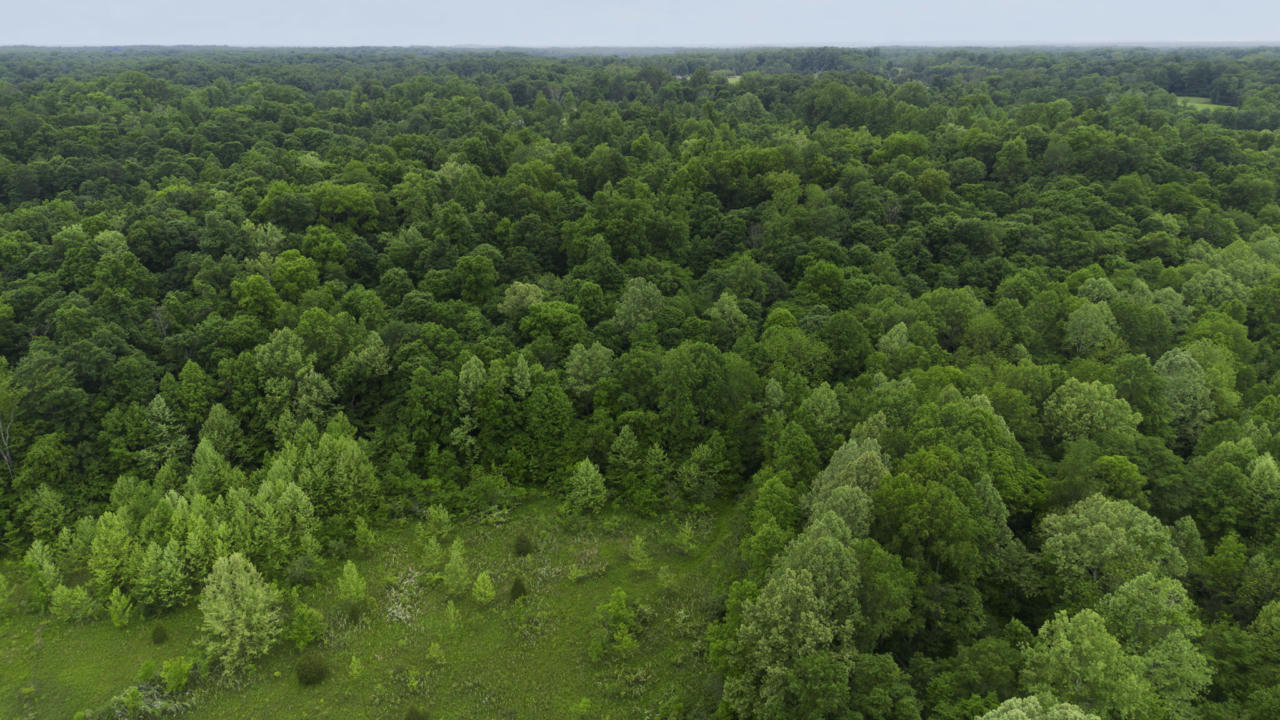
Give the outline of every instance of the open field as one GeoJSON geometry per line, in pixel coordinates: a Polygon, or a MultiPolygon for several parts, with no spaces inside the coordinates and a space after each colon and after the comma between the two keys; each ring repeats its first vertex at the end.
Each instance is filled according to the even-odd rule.
{"type": "MultiPolygon", "coordinates": [[[[548,501],[520,509],[497,524],[473,523],[459,527],[472,575],[487,570],[493,578],[498,597],[487,608],[468,596],[453,598],[461,621],[451,625],[446,609],[449,598],[421,556],[424,537],[416,524],[404,523],[379,533],[377,545],[356,561],[373,597],[370,609],[354,624],[338,610],[331,576],[301,593],[302,600],[324,611],[330,627],[320,650],[329,663],[330,677],[320,685],[303,688],[294,677],[299,651],[283,641],[242,685],[232,689],[213,682],[197,692],[188,718],[283,717],[303,710],[309,718],[401,718],[410,706],[426,710],[432,718],[563,718],[584,701],[616,718],[640,717],[665,703],[677,702],[709,674],[698,648],[707,622],[717,606],[711,590],[723,572],[729,534],[725,516],[706,515],[691,519],[696,547],[686,555],[671,543],[678,529],[671,521],[603,520],[567,527],[548,501]],[[617,587],[648,610],[636,650],[622,658],[593,662],[588,651],[596,609],[617,587]],[[653,561],[638,567],[627,552],[638,533],[653,561]],[[510,586],[518,575],[530,591],[518,604],[509,600],[510,586]],[[533,540],[534,553],[518,558],[512,548],[521,534],[533,540]]],[[[18,615],[4,620],[0,681],[0,717],[67,718],[79,710],[99,707],[135,680],[145,662],[158,668],[164,660],[193,651],[201,615],[193,606],[159,619],[171,631],[169,641],[157,647],[150,642],[154,621],[138,621],[121,631],[104,619],[73,627],[45,617],[18,615]]]]}

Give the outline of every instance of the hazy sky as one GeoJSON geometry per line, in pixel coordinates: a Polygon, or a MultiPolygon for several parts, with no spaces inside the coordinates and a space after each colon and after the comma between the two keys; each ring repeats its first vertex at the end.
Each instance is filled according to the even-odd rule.
{"type": "Polygon", "coordinates": [[[0,45],[75,45],[186,44],[342,46],[365,45],[672,46],[1110,43],[1175,42],[1280,42],[1280,1],[1255,0],[787,0],[596,2],[585,0],[277,0],[1,0],[0,45]]]}

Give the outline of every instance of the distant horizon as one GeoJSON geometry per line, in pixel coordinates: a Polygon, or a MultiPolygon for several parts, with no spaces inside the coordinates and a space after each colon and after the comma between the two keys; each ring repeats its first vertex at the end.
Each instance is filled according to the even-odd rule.
{"type": "Polygon", "coordinates": [[[829,0],[738,0],[732,4],[710,0],[654,0],[643,5],[595,0],[547,0],[537,4],[507,0],[472,0],[462,3],[427,0],[305,0],[222,0],[218,3],[173,3],[168,0],[48,0],[42,3],[13,3],[0,30],[0,46],[59,47],[427,48],[528,49],[643,48],[717,49],[824,47],[964,47],[1265,46],[1280,44],[1280,3],[1243,0],[1214,7],[1203,0],[974,0],[963,4],[938,0],[904,0],[894,4],[840,3],[829,0]]]}
{"type": "Polygon", "coordinates": [[[481,44],[475,43],[448,45],[362,44],[342,45],[201,43],[65,44],[0,44],[0,50],[26,49],[37,50],[135,50],[158,49],[172,50],[185,49],[286,50],[348,50],[371,49],[494,51],[515,50],[562,50],[567,51],[638,50],[659,52],[811,49],[829,48],[855,50],[891,49],[1011,49],[1080,48],[1176,49],[1181,48],[1280,48],[1280,39],[1264,41],[1137,41],[1115,42],[1021,42],[959,43],[939,42],[864,44],[836,44],[832,43],[709,45],[688,44],[684,45],[650,44],[616,45],[582,44],[544,45],[481,44]]]}

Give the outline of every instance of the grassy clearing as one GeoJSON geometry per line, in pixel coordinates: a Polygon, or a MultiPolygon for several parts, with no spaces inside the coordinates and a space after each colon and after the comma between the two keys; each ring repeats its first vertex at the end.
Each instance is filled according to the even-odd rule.
{"type": "Polygon", "coordinates": [[[1213,103],[1208,97],[1192,96],[1176,96],[1181,104],[1203,110],[1207,110],[1227,108],[1232,106],[1213,103]]]}
{"type": "MultiPolygon", "coordinates": [[[[329,663],[329,678],[317,686],[302,687],[294,675],[299,654],[292,645],[281,644],[239,688],[207,687],[197,698],[188,718],[402,718],[410,707],[420,708],[433,718],[565,718],[586,699],[594,717],[647,718],[666,703],[719,696],[717,688],[701,686],[712,677],[700,652],[701,639],[719,604],[713,595],[731,545],[728,513],[708,513],[691,519],[694,547],[687,555],[674,545],[680,522],[607,518],[574,524],[557,517],[553,502],[543,499],[492,522],[467,523],[454,533],[463,541],[472,577],[487,570],[498,593],[493,603],[484,607],[468,596],[452,598],[461,621],[451,625],[446,609],[449,598],[423,559],[424,535],[416,522],[380,530],[376,547],[356,561],[374,599],[370,609],[354,624],[338,611],[333,586],[336,563],[320,586],[303,590],[300,598],[325,612],[330,627],[321,651],[329,663]],[[649,609],[634,652],[622,658],[592,662],[589,651],[596,609],[616,587],[649,609]],[[652,562],[641,568],[627,556],[635,535],[642,535],[652,562]],[[519,604],[509,599],[514,578],[521,577],[530,592],[519,604]],[[523,558],[515,553],[516,538],[523,535],[532,540],[535,550],[523,558]]],[[[100,705],[133,681],[141,664],[183,654],[196,634],[199,612],[191,608],[164,620],[172,636],[165,646],[150,645],[150,623],[121,631],[102,621],[75,628],[24,615],[8,621],[0,667],[22,670],[0,672],[0,717],[68,718],[76,710],[100,705]]]]}
{"type": "Polygon", "coordinates": [[[78,711],[99,707],[135,680],[144,663],[151,663],[157,668],[167,659],[191,653],[199,621],[198,610],[188,608],[161,620],[169,632],[169,639],[162,645],[152,644],[152,622],[137,620],[126,629],[117,629],[104,620],[81,625],[67,625],[44,616],[11,615],[0,622],[0,718],[70,718],[78,711]]]}

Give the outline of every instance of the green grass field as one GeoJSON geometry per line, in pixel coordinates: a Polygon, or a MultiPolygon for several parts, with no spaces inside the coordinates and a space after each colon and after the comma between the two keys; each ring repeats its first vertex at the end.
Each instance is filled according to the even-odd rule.
{"type": "Polygon", "coordinates": [[[1227,108],[1232,106],[1213,103],[1208,97],[1192,96],[1176,96],[1181,104],[1203,110],[1207,110],[1227,108]]]}
{"type": "MultiPolygon", "coordinates": [[[[329,663],[329,678],[318,686],[302,687],[295,678],[297,649],[283,642],[235,689],[211,683],[197,693],[189,718],[402,718],[409,707],[421,707],[431,718],[564,718],[586,698],[595,718],[644,718],[665,704],[689,697],[717,698],[718,689],[697,687],[710,676],[700,651],[702,635],[720,605],[713,594],[730,548],[729,516],[724,513],[693,517],[695,548],[686,555],[673,546],[678,523],[607,518],[575,523],[558,518],[549,500],[526,505],[498,523],[468,523],[457,529],[473,576],[483,569],[492,575],[498,598],[483,607],[468,596],[453,599],[461,620],[452,628],[447,618],[445,590],[422,561],[423,535],[415,523],[380,529],[376,546],[356,561],[374,599],[369,610],[354,625],[337,611],[332,588],[337,563],[317,587],[302,590],[301,599],[325,612],[330,627],[322,651],[329,663]],[[588,651],[597,606],[607,600],[615,587],[651,610],[635,651],[624,658],[593,663],[588,651]],[[636,534],[644,535],[652,566],[639,569],[626,552],[636,534]],[[521,603],[511,603],[508,590],[517,575],[525,581],[530,594],[521,603]],[[513,545],[521,533],[534,540],[535,552],[517,558],[513,545]]],[[[5,620],[0,675],[0,718],[68,718],[77,710],[98,707],[133,682],[141,666],[192,651],[200,617],[192,607],[161,619],[172,634],[166,645],[152,646],[149,621],[119,631],[104,620],[72,627],[44,617],[18,616],[5,620]]]]}

